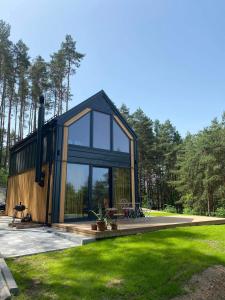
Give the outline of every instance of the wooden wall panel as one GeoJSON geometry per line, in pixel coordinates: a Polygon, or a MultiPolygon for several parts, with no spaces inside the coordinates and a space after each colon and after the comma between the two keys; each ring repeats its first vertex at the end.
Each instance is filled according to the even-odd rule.
{"type": "MultiPolygon", "coordinates": [[[[48,175],[48,165],[44,165],[42,169],[45,173],[45,183],[44,187],[40,187],[35,181],[35,169],[30,170],[26,172],[13,176],[9,177],[8,181],[8,185],[6,207],[6,211],[9,216],[13,216],[14,210],[15,205],[21,202],[28,208],[25,212],[31,213],[33,221],[44,223],[45,221],[46,211],[46,207],[48,175]]],[[[51,203],[51,197],[50,200],[51,203]]]]}

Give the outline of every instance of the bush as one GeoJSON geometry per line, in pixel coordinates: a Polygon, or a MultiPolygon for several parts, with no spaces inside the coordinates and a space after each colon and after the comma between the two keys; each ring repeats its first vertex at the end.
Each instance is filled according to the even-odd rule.
{"type": "Polygon", "coordinates": [[[188,207],[185,207],[183,210],[183,214],[192,215],[193,215],[193,209],[188,207]]]}
{"type": "Polygon", "coordinates": [[[221,208],[217,208],[215,212],[215,216],[218,217],[225,217],[225,208],[223,207],[219,207],[221,208]]]}
{"type": "Polygon", "coordinates": [[[183,214],[192,215],[201,215],[200,212],[196,209],[188,207],[185,207],[183,210],[183,214]]]}
{"type": "Polygon", "coordinates": [[[166,212],[172,213],[176,213],[177,212],[175,207],[171,205],[166,204],[164,210],[166,212]]]}
{"type": "Polygon", "coordinates": [[[5,169],[1,168],[0,171],[0,186],[5,187],[6,187],[7,183],[7,179],[8,175],[7,171],[5,169]]]}

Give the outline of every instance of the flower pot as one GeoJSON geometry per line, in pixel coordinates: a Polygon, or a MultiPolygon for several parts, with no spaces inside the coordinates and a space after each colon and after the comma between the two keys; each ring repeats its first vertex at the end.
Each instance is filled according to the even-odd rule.
{"type": "Polygon", "coordinates": [[[97,224],[98,231],[105,231],[106,230],[106,226],[105,221],[98,221],[96,222],[97,224]]]}
{"type": "Polygon", "coordinates": [[[91,230],[95,230],[96,232],[97,228],[97,224],[91,224],[91,230]]]}
{"type": "Polygon", "coordinates": [[[110,223],[111,229],[112,230],[117,230],[118,229],[118,225],[116,223],[112,223],[111,225],[110,223]]]}

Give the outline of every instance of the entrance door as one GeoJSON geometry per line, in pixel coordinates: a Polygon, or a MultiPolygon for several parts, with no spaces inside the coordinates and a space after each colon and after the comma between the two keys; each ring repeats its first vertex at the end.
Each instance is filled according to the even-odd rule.
{"type": "Polygon", "coordinates": [[[110,183],[109,185],[110,179],[110,168],[94,167],[93,166],[92,181],[92,197],[91,206],[92,210],[97,211],[101,208],[106,208],[110,206],[110,183]]]}

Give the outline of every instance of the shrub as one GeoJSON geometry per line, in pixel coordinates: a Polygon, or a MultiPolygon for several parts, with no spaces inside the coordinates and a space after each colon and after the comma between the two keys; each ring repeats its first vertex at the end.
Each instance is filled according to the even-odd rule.
{"type": "Polygon", "coordinates": [[[216,217],[225,217],[225,208],[224,207],[220,207],[216,209],[215,214],[216,217]]]}
{"type": "Polygon", "coordinates": [[[193,215],[193,209],[188,207],[185,207],[183,210],[183,214],[192,215],[193,215]]]}
{"type": "Polygon", "coordinates": [[[8,174],[6,170],[2,168],[0,170],[0,186],[6,187],[7,183],[7,178],[8,174]]]}
{"type": "Polygon", "coordinates": [[[198,209],[189,207],[185,207],[183,210],[183,214],[192,215],[202,215],[202,214],[198,209]]]}
{"type": "Polygon", "coordinates": [[[166,204],[164,210],[166,212],[172,213],[176,213],[177,212],[175,207],[171,205],[166,204]]]}

